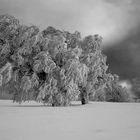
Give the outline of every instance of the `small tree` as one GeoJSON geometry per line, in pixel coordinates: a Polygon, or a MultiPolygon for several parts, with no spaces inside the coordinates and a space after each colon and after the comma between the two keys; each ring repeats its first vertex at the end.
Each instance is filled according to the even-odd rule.
{"type": "Polygon", "coordinates": [[[139,77],[132,79],[131,83],[132,85],[132,90],[134,94],[134,95],[136,98],[140,98],[140,77],[139,77]]]}

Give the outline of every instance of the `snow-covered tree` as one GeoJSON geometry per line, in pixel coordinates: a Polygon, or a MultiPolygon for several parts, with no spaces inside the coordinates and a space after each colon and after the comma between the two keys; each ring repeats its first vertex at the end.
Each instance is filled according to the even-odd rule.
{"type": "Polygon", "coordinates": [[[101,89],[104,89],[107,83],[107,79],[108,77],[106,72],[108,68],[106,64],[106,56],[102,54],[102,50],[101,43],[103,38],[98,35],[92,35],[82,38],[79,32],[70,33],[70,32],[58,30],[50,26],[46,30],[40,31],[38,27],[34,26],[35,25],[29,26],[21,25],[17,19],[11,16],[7,15],[2,15],[0,18],[0,82],[0,86],[7,89],[10,94],[13,94],[13,100],[20,103],[24,101],[34,100],[43,102],[44,104],[48,104],[54,106],[63,106],[70,105],[71,101],[76,99],[80,96],[82,104],[88,103],[89,94],[95,95],[94,94],[101,89]]]}

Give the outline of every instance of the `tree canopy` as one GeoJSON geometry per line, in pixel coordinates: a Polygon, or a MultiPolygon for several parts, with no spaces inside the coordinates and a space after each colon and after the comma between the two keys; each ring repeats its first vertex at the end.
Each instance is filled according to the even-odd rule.
{"type": "Polygon", "coordinates": [[[79,96],[83,105],[88,102],[89,94],[94,94],[101,89],[107,87],[107,83],[109,83],[109,79],[113,80],[114,76],[107,73],[108,66],[106,64],[107,57],[102,53],[102,37],[98,35],[90,35],[82,38],[78,31],[71,33],[67,31],[61,31],[52,27],[48,27],[44,30],[40,32],[39,28],[33,25],[29,26],[23,25],[17,19],[12,16],[6,15],[1,15],[0,18],[0,86],[8,90],[9,94],[13,94],[13,101],[21,103],[21,102],[29,100],[34,100],[42,102],[45,104],[49,104],[53,106],[65,106],[70,104],[72,100],[76,100],[79,96]]]}

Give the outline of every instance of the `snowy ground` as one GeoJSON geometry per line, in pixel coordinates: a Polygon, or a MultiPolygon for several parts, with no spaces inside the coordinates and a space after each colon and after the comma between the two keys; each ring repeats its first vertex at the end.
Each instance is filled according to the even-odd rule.
{"type": "Polygon", "coordinates": [[[34,102],[22,104],[23,105],[14,104],[10,101],[0,101],[0,140],[140,140],[140,103],[91,103],[87,105],[82,106],[79,104],[75,104],[69,107],[45,107],[40,104],[34,102]]]}

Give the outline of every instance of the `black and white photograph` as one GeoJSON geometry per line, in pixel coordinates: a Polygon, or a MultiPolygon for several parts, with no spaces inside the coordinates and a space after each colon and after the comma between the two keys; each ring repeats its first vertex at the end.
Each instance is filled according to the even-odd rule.
{"type": "Polygon", "coordinates": [[[140,0],[0,0],[0,140],[140,140],[140,0]]]}

